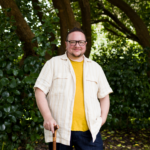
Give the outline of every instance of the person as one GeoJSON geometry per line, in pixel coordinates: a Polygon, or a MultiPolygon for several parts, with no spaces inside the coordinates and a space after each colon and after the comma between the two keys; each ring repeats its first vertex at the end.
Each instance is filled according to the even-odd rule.
{"type": "Polygon", "coordinates": [[[52,150],[52,145],[54,129],[54,125],[58,125],[59,127],[56,140],[57,144],[57,150],[72,150],[72,146],[74,146],[76,150],[103,150],[103,144],[100,133],[100,128],[106,121],[109,109],[110,103],[109,99],[109,95],[112,91],[102,69],[100,65],[84,56],[86,49],[87,42],[86,37],[84,33],[80,28],[74,28],[69,31],[65,42],[66,46],[66,53],[60,56],[56,56],[47,61],[41,71],[39,77],[38,77],[34,86],[35,94],[37,105],[43,117],[44,121],[43,125],[44,127],[45,142],[49,143],[49,150],[52,150]]]}

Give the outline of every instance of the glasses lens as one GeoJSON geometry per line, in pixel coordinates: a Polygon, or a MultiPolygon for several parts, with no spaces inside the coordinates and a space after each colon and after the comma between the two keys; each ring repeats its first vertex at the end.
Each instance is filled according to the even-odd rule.
{"type": "Polygon", "coordinates": [[[70,41],[70,45],[74,46],[76,43],[76,41],[70,41]]]}
{"type": "Polygon", "coordinates": [[[77,42],[80,46],[84,46],[85,45],[85,41],[78,41],[73,40],[69,41],[69,42],[71,46],[75,46],[77,42]]]}
{"type": "Polygon", "coordinates": [[[82,46],[86,45],[85,44],[85,41],[79,41],[79,45],[82,46]]]}

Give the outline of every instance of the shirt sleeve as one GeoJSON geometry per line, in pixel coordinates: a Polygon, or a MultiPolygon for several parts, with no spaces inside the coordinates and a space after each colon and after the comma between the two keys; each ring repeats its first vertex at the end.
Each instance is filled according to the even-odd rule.
{"type": "Polygon", "coordinates": [[[107,95],[113,92],[108,82],[104,73],[103,69],[100,67],[99,71],[99,75],[98,79],[99,77],[98,82],[98,95],[97,93],[98,98],[103,98],[107,95]]]}
{"type": "Polygon", "coordinates": [[[48,93],[52,83],[53,73],[53,71],[52,60],[50,60],[46,62],[41,71],[37,79],[33,88],[34,88],[34,92],[36,88],[38,88],[42,90],[45,94],[46,95],[48,93]]]}

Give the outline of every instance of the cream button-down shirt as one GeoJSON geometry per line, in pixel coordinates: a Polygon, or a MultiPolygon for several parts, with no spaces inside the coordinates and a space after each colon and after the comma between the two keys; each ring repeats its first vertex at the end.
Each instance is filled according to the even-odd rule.
{"type": "MultiPolygon", "coordinates": [[[[40,74],[35,84],[34,89],[37,87],[43,91],[47,97],[49,108],[53,117],[56,121],[59,127],[57,134],[56,142],[61,143],[66,145],[70,145],[70,141],[72,121],[74,102],[76,87],[76,79],[74,71],[70,61],[65,53],[64,55],[54,57],[48,61],[46,63],[42,69],[40,74]]],[[[112,92],[112,90],[109,85],[107,80],[101,67],[95,62],[85,57],[84,56],[83,74],[84,98],[85,112],[86,116],[87,124],[92,136],[94,142],[99,131],[101,127],[102,120],[101,115],[101,109],[100,105],[99,98],[103,98],[107,95],[112,92]]],[[[45,142],[53,142],[53,135],[51,131],[44,129],[45,142]]]]}

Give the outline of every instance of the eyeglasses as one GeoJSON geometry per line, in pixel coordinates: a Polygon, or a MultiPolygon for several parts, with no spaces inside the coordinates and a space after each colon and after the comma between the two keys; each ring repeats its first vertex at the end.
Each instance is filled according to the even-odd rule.
{"type": "Polygon", "coordinates": [[[77,43],[81,46],[84,46],[86,43],[86,41],[81,41],[83,40],[78,41],[72,40],[68,41],[67,39],[67,42],[69,42],[71,46],[75,46],[77,43]]]}

